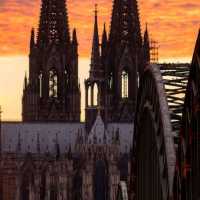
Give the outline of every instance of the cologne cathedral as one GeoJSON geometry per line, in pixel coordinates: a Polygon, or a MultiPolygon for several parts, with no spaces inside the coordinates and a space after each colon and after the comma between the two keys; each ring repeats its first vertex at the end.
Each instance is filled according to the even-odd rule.
{"type": "Polygon", "coordinates": [[[96,6],[94,20],[94,30],[92,43],[90,75],[85,82],[86,96],[85,115],[86,123],[80,123],[81,106],[80,101],[81,97],[80,84],[78,80],[78,56],[78,42],[76,28],[71,32],[69,27],[67,7],[65,0],[42,0],[39,27],[36,34],[34,28],[31,32],[29,62],[29,75],[25,76],[22,101],[22,122],[1,122],[1,155],[0,200],[63,200],[94,199],[99,200],[116,199],[119,183],[123,180],[128,186],[130,181],[130,152],[134,129],[133,121],[136,108],[138,81],[138,76],[146,62],[149,62],[149,43],[147,30],[143,41],[141,34],[137,2],[132,0],[121,1],[116,0],[113,4],[110,33],[108,34],[105,27],[101,38],[99,38],[98,23],[98,12],[96,6]]]}
{"type": "Polygon", "coordinates": [[[0,200],[145,200],[200,200],[200,149],[199,136],[200,86],[199,82],[200,66],[200,32],[197,40],[193,58],[191,64],[160,64],[153,61],[151,52],[155,50],[151,45],[147,28],[142,37],[137,0],[114,0],[109,33],[104,25],[102,38],[99,37],[98,11],[95,7],[94,25],[89,76],[85,81],[85,109],[85,122],[80,122],[81,108],[80,102],[81,93],[78,75],[78,69],[82,67],[78,65],[78,36],[74,28],[72,32],[69,26],[67,6],[65,0],[42,0],[38,31],[31,30],[29,62],[29,74],[25,76],[22,101],[22,122],[0,122],[0,200]]]}

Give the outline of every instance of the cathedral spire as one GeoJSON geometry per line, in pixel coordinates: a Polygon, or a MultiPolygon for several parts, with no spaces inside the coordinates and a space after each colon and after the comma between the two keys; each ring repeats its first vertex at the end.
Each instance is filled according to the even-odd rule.
{"type": "Polygon", "coordinates": [[[35,33],[34,28],[32,28],[31,33],[30,45],[30,49],[32,49],[34,47],[35,43],[35,33]]]}
{"type": "Polygon", "coordinates": [[[107,50],[107,45],[108,41],[107,37],[106,26],[104,22],[103,34],[102,35],[101,50],[101,58],[103,70],[105,71],[105,68],[104,68],[107,50]]]}
{"type": "Polygon", "coordinates": [[[39,46],[42,46],[47,45],[52,43],[59,44],[69,44],[70,42],[70,38],[68,21],[68,17],[65,0],[42,0],[40,19],[37,42],[39,46]]]}
{"type": "Polygon", "coordinates": [[[72,37],[72,42],[74,45],[78,45],[77,35],[76,30],[75,28],[73,31],[73,37],[72,35],[73,39],[72,37]]]}
{"type": "Polygon", "coordinates": [[[144,43],[147,42],[145,43],[149,43],[149,39],[148,28],[148,24],[146,22],[146,27],[144,35],[144,43]]]}
{"type": "Polygon", "coordinates": [[[107,37],[106,26],[104,22],[104,25],[102,37],[102,47],[105,46],[106,46],[107,42],[107,37]]]}
{"type": "Polygon", "coordinates": [[[138,7],[137,2],[137,0],[127,0],[123,1],[119,0],[114,0],[113,7],[111,23],[110,38],[109,38],[111,43],[115,43],[115,41],[120,41],[120,43],[128,43],[132,45],[134,44],[136,46],[140,48],[142,45],[142,41],[140,24],[138,7]]]}
{"type": "Polygon", "coordinates": [[[98,19],[97,12],[98,14],[97,8],[97,4],[95,4],[95,19],[94,28],[93,41],[92,48],[91,63],[91,71],[95,71],[99,69],[100,61],[99,43],[99,39],[98,26],[98,19]]]}
{"type": "Polygon", "coordinates": [[[144,35],[143,49],[144,55],[144,61],[147,63],[151,62],[150,61],[150,45],[149,36],[147,24],[146,25],[146,29],[144,35]]]}
{"type": "Polygon", "coordinates": [[[28,84],[27,73],[25,73],[24,82],[24,91],[26,89],[28,84]]]}

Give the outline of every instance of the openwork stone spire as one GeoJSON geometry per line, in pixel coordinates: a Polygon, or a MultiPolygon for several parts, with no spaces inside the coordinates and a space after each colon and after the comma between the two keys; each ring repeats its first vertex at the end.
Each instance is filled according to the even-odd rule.
{"type": "Polygon", "coordinates": [[[70,42],[70,38],[68,21],[68,17],[65,0],[42,0],[41,12],[40,16],[40,20],[38,34],[38,40],[37,42],[39,46],[47,45],[52,43],[61,44],[69,44],[70,42]]]}
{"type": "Polygon", "coordinates": [[[146,29],[144,35],[143,50],[144,56],[143,54],[144,60],[144,62],[149,63],[150,61],[150,45],[149,36],[147,24],[146,25],[146,29]]]}
{"type": "Polygon", "coordinates": [[[138,9],[137,0],[122,0],[124,1],[118,0],[114,0],[112,18],[111,22],[110,41],[112,43],[119,41],[122,43],[133,43],[138,46],[138,48],[142,46],[142,41],[140,25],[139,17],[139,13],[138,9]]]}

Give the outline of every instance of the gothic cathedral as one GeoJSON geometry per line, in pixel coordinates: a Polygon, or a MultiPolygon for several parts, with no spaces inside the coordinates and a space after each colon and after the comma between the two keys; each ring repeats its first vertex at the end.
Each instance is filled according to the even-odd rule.
{"type": "MultiPolygon", "coordinates": [[[[113,9],[110,32],[108,38],[105,25],[103,31],[101,45],[99,41],[98,24],[97,7],[95,11],[95,18],[91,60],[90,76],[85,82],[85,94],[86,125],[89,130],[96,119],[99,110],[105,123],[114,122],[133,122],[137,99],[137,93],[139,76],[146,62],[150,62],[149,44],[148,31],[145,32],[144,40],[142,39],[137,2],[136,0],[127,0],[123,1],[115,0],[113,5],[113,9]]],[[[23,121],[52,121],[75,122],[80,121],[80,100],[81,94],[78,79],[78,44],[75,28],[72,35],[72,40],[70,37],[67,12],[65,2],[65,0],[59,1],[50,0],[48,1],[42,0],[41,13],[38,33],[36,39],[32,29],[30,44],[30,54],[29,79],[25,76],[23,99],[23,121]]]]}
{"type": "Polygon", "coordinates": [[[137,99],[137,92],[139,81],[139,74],[143,72],[144,65],[150,62],[150,49],[148,32],[146,27],[144,38],[142,40],[137,1],[135,0],[123,0],[125,1],[115,0],[113,6],[110,33],[108,38],[105,26],[103,31],[101,45],[99,41],[97,10],[95,12],[95,18],[93,42],[92,49],[91,62],[90,77],[85,81],[86,95],[86,125],[89,130],[95,119],[97,112],[100,111],[102,117],[106,123],[113,122],[117,122],[128,123],[133,122],[137,99]]]}

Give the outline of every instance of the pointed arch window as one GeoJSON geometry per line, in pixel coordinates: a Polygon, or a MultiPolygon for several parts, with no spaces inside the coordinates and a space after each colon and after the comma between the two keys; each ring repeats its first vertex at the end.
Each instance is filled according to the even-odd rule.
{"type": "Polygon", "coordinates": [[[126,98],[128,98],[129,94],[129,75],[127,71],[123,70],[121,76],[121,95],[123,99],[126,98]]]}
{"type": "Polygon", "coordinates": [[[92,104],[92,89],[90,85],[88,88],[88,106],[91,106],[92,104]]]}
{"type": "Polygon", "coordinates": [[[99,101],[98,96],[99,96],[98,93],[98,86],[96,82],[94,85],[93,93],[94,91],[94,106],[98,106],[99,101]]]}
{"type": "Polygon", "coordinates": [[[43,88],[42,83],[43,75],[41,71],[38,78],[39,78],[39,93],[40,99],[42,96],[42,86],[43,88]]]}
{"type": "Polygon", "coordinates": [[[51,69],[49,72],[49,97],[53,98],[57,98],[58,96],[58,77],[57,73],[55,69],[51,69]]]}

